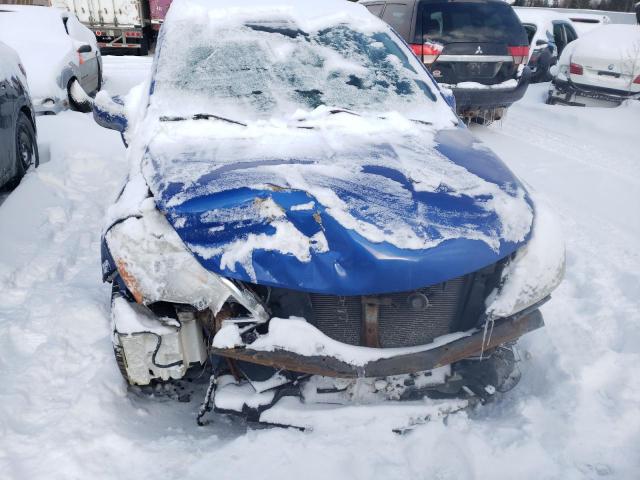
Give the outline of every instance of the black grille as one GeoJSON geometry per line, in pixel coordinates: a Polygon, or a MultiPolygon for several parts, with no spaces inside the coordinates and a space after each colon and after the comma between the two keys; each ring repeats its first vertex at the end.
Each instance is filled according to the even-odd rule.
{"type": "Polygon", "coordinates": [[[341,296],[301,292],[287,289],[273,288],[269,296],[269,308],[274,316],[285,318],[292,316],[302,316],[328,336],[338,341],[353,345],[367,345],[363,337],[364,311],[363,302],[378,304],[377,329],[379,346],[384,348],[403,347],[428,344],[437,337],[458,331],[463,331],[475,326],[483,313],[485,296],[496,286],[502,270],[502,264],[498,263],[473,273],[435,285],[408,292],[393,293],[367,296],[341,296]],[[425,304],[425,296],[429,305],[423,308],[425,304]],[[417,298],[417,305],[411,301],[417,298]]]}
{"type": "MultiPolygon", "coordinates": [[[[401,347],[419,345],[430,343],[436,337],[450,333],[458,314],[468,277],[462,277],[445,283],[409,292],[376,295],[372,297],[380,304],[378,318],[380,347],[401,347]],[[410,299],[417,294],[422,294],[428,298],[428,307],[418,310],[411,308],[410,299]]],[[[313,322],[318,329],[335,340],[354,345],[362,345],[362,333],[363,297],[359,296],[340,297],[328,295],[310,294],[313,311],[313,322]]]]}

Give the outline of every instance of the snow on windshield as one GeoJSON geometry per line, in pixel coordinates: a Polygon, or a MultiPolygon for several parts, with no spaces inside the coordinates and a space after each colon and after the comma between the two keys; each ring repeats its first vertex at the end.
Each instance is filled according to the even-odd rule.
{"type": "Polygon", "coordinates": [[[298,109],[312,110],[322,105],[372,113],[396,111],[410,117],[424,118],[435,110],[437,88],[414,59],[408,56],[408,50],[391,37],[391,31],[365,32],[340,23],[314,31],[304,31],[291,19],[252,22],[244,19],[212,27],[208,20],[198,21],[191,18],[185,23],[180,21],[170,24],[164,34],[158,60],[152,103],[161,115],[189,116],[198,113],[213,113],[244,121],[292,116],[298,109]]]}

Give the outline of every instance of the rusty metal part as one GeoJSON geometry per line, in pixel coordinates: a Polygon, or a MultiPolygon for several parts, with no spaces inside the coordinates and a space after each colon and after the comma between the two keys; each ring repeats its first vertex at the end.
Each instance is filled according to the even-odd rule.
{"type": "Polygon", "coordinates": [[[379,305],[391,305],[391,299],[382,297],[362,296],[362,302],[363,311],[362,314],[362,342],[365,346],[375,348],[381,348],[379,332],[379,305]]]}
{"type": "Polygon", "coordinates": [[[224,321],[232,317],[234,314],[232,307],[229,303],[225,303],[221,308],[219,312],[214,316],[214,332],[217,333],[221,328],[224,321]]]}
{"type": "Polygon", "coordinates": [[[139,288],[138,283],[133,275],[130,274],[127,269],[127,264],[123,259],[118,259],[116,262],[117,269],[120,275],[128,289],[131,293],[133,297],[138,304],[142,304],[144,300],[143,296],[139,288]]]}
{"type": "Polygon", "coordinates": [[[518,314],[508,318],[496,320],[489,338],[484,338],[484,332],[479,330],[470,335],[440,346],[431,348],[425,344],[425,350],[372,361],[362,366],[352,364],[327,356],[306,356],[284,350],[268,351],[258,351],[243,347],[229,348],[211,348],[213,354],[295,372],[332,377],[350,378],[363,377],[383,377],[411,373],[433,369],[476,356],[491,349],[512,341],[529,332],[542,327],[544,322],[540,311],[536,309],[529,312],[518,314]]]}
{"type": "Polygon", "coordinates": [[[372,297],[362,297],[362,305],[363,309],[362,316],[362,344],[368,347],[380,348],[378,321],[379,313],[379,305],[373,301],[367,301],[367,299],[372,299],[372,297]]]}

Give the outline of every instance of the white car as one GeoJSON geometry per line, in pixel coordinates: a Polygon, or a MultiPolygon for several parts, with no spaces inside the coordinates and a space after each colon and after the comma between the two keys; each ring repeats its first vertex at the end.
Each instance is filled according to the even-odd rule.
{"type": "Polygon", "coordinates": [[[102,61],[94,34],[79,22],[73,13],[53,8],[32,6],[0,5],[0,40],[17,51],[25,68],[35,110],[40,114],[53,114],[69,107],[82,109],[82,106],[75,105],[69,94],[76,80],[86,92],[95,93],[100,90],[102,82],[102,61]]]}
{"type": "Polygon", "coordinates": [[[564,49],[568,44],[577,39],[578,35],[571,22],[564,14],[544,9],[520,7],[514,9],[527,33],[530,45],[530,51],[528,65],[532,72],[532,81],[551,81],[551,67],[556,64],[564,49]]]}
{"type": "Polygon", "coordinates": [[[582,36],[600,26],[610,24],[612,19],[607,15],[599,13],[587,13],[576,11],[575,12],[565,13],[565,17],[572,22],[579,36],[582,36]]]}
{"type": "Polygon", "coordinates": [[[640,25],[631,25],[611,24],[601,26],[567,46],[560,59],[556,76],[553,80],[549,94],[548,103],[553,104],[558,103],[581,106],[616,106],[628,99],[640,99],[640,25]]]}

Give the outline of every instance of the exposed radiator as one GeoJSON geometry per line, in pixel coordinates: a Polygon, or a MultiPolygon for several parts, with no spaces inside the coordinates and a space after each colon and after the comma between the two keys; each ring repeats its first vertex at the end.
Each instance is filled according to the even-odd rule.
{"type": "MultiPolygon", "coordinates": [[[[385,294],[368,297],[378,304],[378,335],[380,346],[384,348],[413,346],[430,343],[434,338],[452,332],[464,301],[467,283],[472,279],[466,276],[445,282],[441,284],[409,292],[385,294]]],[[[363,297],[359,296],[344,297],[320,294],[309,294],[313,310],[313,324],[330,337],[341,342],[356,345],[363,345],[363,297]]]]}

